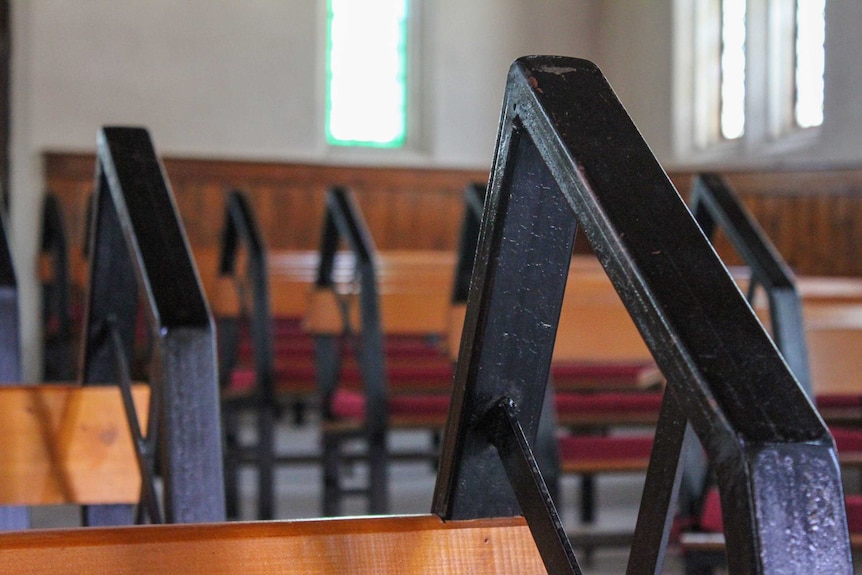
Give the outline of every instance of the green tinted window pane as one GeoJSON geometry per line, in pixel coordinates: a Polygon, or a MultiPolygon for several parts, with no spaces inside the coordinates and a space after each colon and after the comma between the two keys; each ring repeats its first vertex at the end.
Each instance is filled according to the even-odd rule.
{"type": "Polygon", "coordinates": [[[326,135],[328,143],[338,145],[384,147],[398,147],[404,144],[406,136],[406,56],[407,0],[329,0],[328,25],[326,135]]]}

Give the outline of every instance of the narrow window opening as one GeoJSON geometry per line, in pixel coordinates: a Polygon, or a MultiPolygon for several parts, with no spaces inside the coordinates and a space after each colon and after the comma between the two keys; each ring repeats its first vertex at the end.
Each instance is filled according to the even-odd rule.
{"type": "Polygon", "coordinates": [[[388,148],[404,146],[407,134],[407,0],[328,0],[326,106],[325,128],[327,144],[343,146],[362,146],[388,148]]]}
{"type": "Polygon", "coordinates": [[[794,120],[801,129],[818,126],[823,123],[825,52],[825,0],[797,0],[796,5],[795,77],[794,120]]]}
{"type": "Polygon", "coordinates": [[[746,41],[746,0],[723,0],[721,6],[722,29],[721,46],[720,131],[723,139],[739,139],[745,132],[745,117],[746,41]]]}

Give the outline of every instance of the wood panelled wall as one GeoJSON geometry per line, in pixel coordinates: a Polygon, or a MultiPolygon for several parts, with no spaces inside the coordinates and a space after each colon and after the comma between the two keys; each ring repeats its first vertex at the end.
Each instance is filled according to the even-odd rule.
{"type": "MultiPolygon", "coordinates": [[[[246,191],[255,209],[269,249],[317,249],[326,191],[331,185],[345,185],[354,191],[379,249],[456,249],[462,209],[463,190],[470,181],[486,182],[487,172],[464,170],[330,166],[301,164],[167,158],[163,161],[193,248],[217,248],[223,219],[224,193],[232,188],[246,191]]],[[[723,173],[796,272],[807,275],[862,275],[862,168],[857,169],[790,171],[728,171],[723,173]]],[[[46,187],[61,200],[72,246],[83,246],[88,197],[93,186],[94,157],[86,154],[45,153],[44,161],[46,187]]],[[[692,173],[679,171],[669,174],[684,198],[688,195],[692,173]]],[[[739,262],[725,240],[718,238],[718,251],[729,264],[739,262]]]]}
{"type": "MultiPolygon", "coordinates": [[[[487,182],[487,172],[476,171],[354,167],[168,158],[163,158],[163,163],[191,244],[196,248],[217,247],[224,216],[224,198],[227,191],[235,188],[246,192],[259,220],[261,231],[270,249],[317,249],[323,218],[326,191],[332,185],[344,185],[354,192],[379,249],[455,249],[460,225],[464,188],[472,181],[487,182]]],[[[43,157],[47,189],[58,195],[63,208],[70,240],[73,245],[83,245],[88,196],[93,188],[94,160],[93,155],[48,153],[43,157]]]]}

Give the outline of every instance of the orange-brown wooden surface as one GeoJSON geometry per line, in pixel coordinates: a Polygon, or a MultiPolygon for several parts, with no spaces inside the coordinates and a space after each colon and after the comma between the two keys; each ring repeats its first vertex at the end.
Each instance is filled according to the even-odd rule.
{"type": "MultiPolygon", "coordinates": [[[[321,165],[165,157],[164,164],[193,248],[217,248],[223,222],[224,193],[232,187],[245,190],[258,216],[264,239],[272,250],[314,250],[318,247],[326,191],[330,185],[346,185],[353,190],[379,249],[456,250],[463,207],[463,190],[469,182],[487,182],[487,170],[471,170],[321,165]]],[[[723,174],[794,270],[801,275],[862,276],[862,258],[858,258],[858,246],[862,245],[862,168],[851,167],[826,167],[809,169],[735,170],[712,170],[723,174]]],[[[95,157],[91,154],[47,152],[43,163],[47,188],[59,196],[72,249],[83,249],[87,199],[92,187],[95,157]]],[[[668,173],[683,197],[688,197],[693,172],[679,169],[668,173]]],[[[718,251],[730,264],[738,261],[725,237],[717,236],[718,251]]]]}
{"type": "Polygon", "coordinates": [[[560,470],[565,473],[580,474],[605,473],[619,473],[646,472],[649,462],[649,458],[623,457],[609,457],[594,460],[589,458],[577,459],[565,459],[561,461],[560,470]]]}
{"type": "MultiPolygon", "coordinates": [[[[18,386],[0,387],[0,504],[40,505],[69,503],[82,504],[138,502],[140,492],[140,478],[119,389],[114,386],[81,386],[52,384],[40,386],[18,386]]],[[[140,420],[145,426],[149,394],[148,386],[135,385],[133,391],[140,420]]]]}
{"type": "MultiPolygon", "coordinates": [[[[575,256],[572,261],[554,352],[554,360],[605,363],[651,363],[651,355],[604,271],[593,256],[575,256]]],[[[381,316],[385,333],[437,333],[445,336],[456,359],[464,315],[464,306],[451,306],[450,298],[455,256],[451,251],[401,251],[381,252],[378,262],[378,273],[381,296],[381,316]]],[[[810,346],[813,382],[818,393],[858,393],[862,388],[862,352],[862,300],[862,279],[800,276],[798,281],[810,346]]],[[[318,255],[313,252],[273,252],[269,261],[271,303],[275,315],[305,315],[308,330],[321,333],[341,330],[341,318],[331,292],[313,290],[318,255]]],[[[230,306],[220,302],[230,301],[236,306],[236,289],[231,281],[215,278],[216,260],[214,252],[195,254],[202,269],[213,270],[210,274],[201,273],[214,309],[230,306]]],[[[336,261],[335,278],[348,282],[353,261],[349,254],[341,254],[336,261]]],[[[747,278],[745,270],[732,269],[744,289],[747,278]]],[[[352,304],[354,329],[358,327],[358,310],[355,300],[352,304]]],[[[756,305],[762,318],[766,319],[763,301],[756,305]]]]}
{"type": "MultiPolygon", "coordinates": [[[[593,256],[576,256],[572,259],[558,327],[553,358],[559,362],[632,363],[651,363],[652,356],[607,275],[593,256]]],[[[450,311],[449,336],[451,341],[459,341],[464,317],[464,305],[450,311]]]]}
{"type": "Polygon", "coordinates": [[[60,572],[81,575],[225,575],[395,574],[546,574],[529,530],[522,517],[445,523],[435,516],[388,517],[276,522],[230,523],[203,525],[175,525],[23,532],[0,534],[0,562],[5,572],[21,575],[55,575],[60,572]]]}

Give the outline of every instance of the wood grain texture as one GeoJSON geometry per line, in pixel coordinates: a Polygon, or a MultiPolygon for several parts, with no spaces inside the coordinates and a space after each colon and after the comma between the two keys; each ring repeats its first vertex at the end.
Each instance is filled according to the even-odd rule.
{"type": "MultiPolygon", "coordinates": [[[[315,250],[318,243],[327,188],[337,184],[352,188],[379,249],[455,250],[463,207],[463,190],[470,182],[487,182],[487,171],[473,170],[323,165],[166,157],[163,161],[193,248],[217,247],[222,225],[225,191],[235,188],[245,191],[260,220],[262,235],[272,249],[315,250]]],[[[858,255],[862,239],[862,167],[821,167],[809,168],[784,168],[772,170],[711,170],[722,173],[795,271],[802,275],[862,276],[862,259],[858,255]]],[[[46,152],[43,158],[46,187],[59,196],[72,248],[83,249],[87,200],[93,185],[94,161],[93,154],[46,152]]],[[[693,172],[686,170],[669,171],[669,176],[683,197],[688,198],[693,172]]],[[[726,239],[719,234],[716,248],[729,264],[739,261],[726,239]]],[[[580,240],[575,250],[584,251],[590,249],[580,240]]]]}
{"type": "MultiPolygon", "coordinates": [[[[98,386],[86,387],[53,384],[41,386],[0,386],[0,504],[40,505],[49,504],[67,504],[133,503],[138,501],[140,493],[140,477],[119,389],[113,386],[98,386]]],[[[150,389],[143,385],[135,385],[133,392],[140,421],[145,426],[150,389]]]]}
{"type": "Polygon", "coordinates": [[[388,573],[431,574],[471,574],[514,573],[526,575],[546,573],[528,528],[522,517],[445,523],[436,516],[413,516],[299,521],[129,527],[109,529],[84,529],[0,534],[0,561],[6,571],[20,575],[52,575],[59,573],[114,575],[199,575],[384,574],[388,573]]]}

